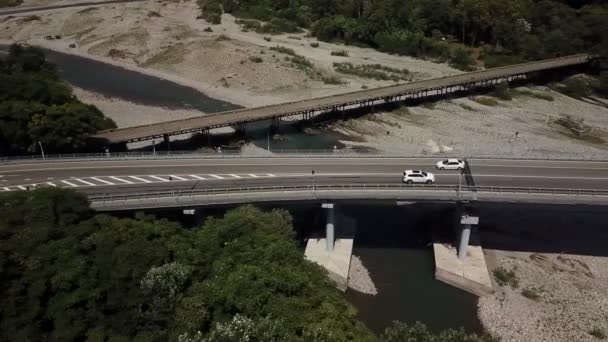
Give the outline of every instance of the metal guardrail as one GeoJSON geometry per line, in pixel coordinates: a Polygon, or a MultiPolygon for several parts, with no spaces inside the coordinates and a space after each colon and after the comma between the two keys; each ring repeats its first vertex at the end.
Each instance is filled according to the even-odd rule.
{"type": "Polygon", "coordinates": [[[390,190],[409,191],[413,190],[438,192],[442,191],[476,193],[493,193],[528,194],[568,195],[583,196],[608,196],[608,190],[596,189],[545,188],[537,187],[511,187],[493,186],[437,185],[375,184],[317,185],[307,184],[309,185],[277,186],[262,186],[183,190],[161,191],[154,191],[114,194],[106,193],[88,194],[89,199],[93,202],[107,202],[133,200],[189,197],[200,196],[208,196],[222,194],[237,194],[263,192],[324,191],[367,191],[390,190]]]}
{"type": "Polygon", "coordinates": [[[387,151],[367,150],[297,149],[277,149],[269,152],[261,150],[259,154],[243,153],[237,150],[226,150],[219,152],[197,152],[187,151],[165,152],[130,152],[63,154],[46,155],[43,159],[41,155],[17,156],[8,156],[0,157],[0,163],[38,162],[53,161],[122,160],[152,160],[175,159],[219,159],[242,158],[304,158],[311,157],[322,158],[347,157],[352,158],[356,157],[367,158],[371,157],[386,158],[448,158],[489,159],[547,160],[596,161],[608,161],[608,153],[574,154],[544,155],[540,157],[536,154],[506,154],[502,155],[490,154],[474,154],[456,152],[435,154],[394,152],[387,151]]]}

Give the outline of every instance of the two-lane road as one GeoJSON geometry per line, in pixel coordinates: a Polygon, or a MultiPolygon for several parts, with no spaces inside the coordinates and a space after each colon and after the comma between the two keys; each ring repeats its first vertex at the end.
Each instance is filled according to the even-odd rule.
{"type": "Polygon", "coordinates": [[[585,189],[608,190],[608,162],[503,160],[481,159],[470,159],[468,173],[461,176],[458,171],[435,170],[434,165],[437,159],[423,158],[338,157],[334,158],[252,158],[124,160],[66,161],[32,162],[0,165],[0,192],[22,190],[40,185],[69,188],[88,193],[125,193],[179,189],[227,188],[253,186],[285,186],[311,184],[314,178],[311,171],[315,170],[314,181],[317,184],[398,184],[405,169],[418,169],[435,173],[437,184],[453,185],[457,184],[468,185],[516,187],[585,189]]]}

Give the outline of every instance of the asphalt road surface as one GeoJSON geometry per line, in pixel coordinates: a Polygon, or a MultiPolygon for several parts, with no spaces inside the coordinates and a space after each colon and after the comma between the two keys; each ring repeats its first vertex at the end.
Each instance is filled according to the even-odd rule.
{"type": "Polygon", "coordinates": [[[458,171],[435,170],[434,163],[438,160],[429,158],[375,158],[365,157],[343,158],[257,158],[156,160],[23,162],[18,164],[0,164],[0,193],[5,192],[30,189],[39,186],[70,188],[87,193],[128,193],[150,191],[246,187],[251,186],[283,186],[312,184],[314,171],[314,184],[400,184],[404,169],[424,170],[435,174],[436,184],[520,187],[585,189],[608,190],[608,162],[499,160],[479,159],[469,160],[467,169],[462,174],[458,171]]]}

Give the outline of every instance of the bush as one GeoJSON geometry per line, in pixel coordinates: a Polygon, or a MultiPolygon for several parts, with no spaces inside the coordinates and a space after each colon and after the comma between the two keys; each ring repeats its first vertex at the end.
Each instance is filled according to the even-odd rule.
{"type": "Polygon", "coordinates": [[[208,27],[204,29],[204,32],[209,32],[207,33],[212,32],[213,32],[213,29],[210,27],[208,27]]]}
{"type": "Polygon", "coordinates": [[[422,322],[417,322],[413,325],[409,325],[405,323],[396,321],[386,328],[384,332],[381,336],[380,340],[386,342],[472,342],[497,342],[498,339],[489,335],[479,335],[472,333],[468,333],[462,328],[456,330],[452,329],[445,330],[439,333],[435,334],[429,331],[427,327],[422,322]]]}
{"type": "Polygon", "coordinates": [[[348,57],[349,55],[347,51],[343,50],[339,51],[332,51],[331,54],[333,56],[348,57]]]}
{"type": "Polygon", "coordinates": [[[319,47],[319,43],[317,42],[314,42],[310,43],[310,46],[314,48],[315,48],[319,47]]]}
{"type": "Polygon", "coordinates": [[[249,59],[251,62],[256,63],[262,63],[263,61],[264,60],[260,57],[256,56],[250,56],[249,59]]]}
{"type": "Polygon", "coordinates": [[[592,92],[590,84],[587,80],[582,77],[571,77],[564,82],[563,86],[559,86],[557,89],[564,94],[574,98],[582,98],[590,96],[592,92]]]}
{"type": "Polygon", "coordinates": [[[519,286],[518,279],[514,271],[512,270],[508,271],[505,269],[501,267],[499,267],[493,271],[494,276],[499,286],[504,286],[509,285],[513,288],[517,288],[519,286]]]}
{"type": "Polygon", "coordinates": [[[325,84],[338,85],[345,84],[345,82],[337,76],[335,75],[323,75],[322,74],[321,79],[325,84]]]}
{"type": "Polygon", "coordinates": [[[495,86],[494,94],[500,99],[509,101],[512,100],[512,95],[509,86],[508,82],[502,82],[495,86]]]}
{"type": "Polygon", "coordinates": [[[470,54],[465,48],[459,47],[452,52],[450,59],[450,66],[460,70],[466,71],[470,71],[474,70],[474,60],[470,54]]]}
{"type": "Polygon", "coordinates": [[[523,89],[521,90],[514,90],[511,92],[515,95],[527,96],[544,100],[549,101],[554,101],[554,97],[548,93],[533,91],[523,89]]]}

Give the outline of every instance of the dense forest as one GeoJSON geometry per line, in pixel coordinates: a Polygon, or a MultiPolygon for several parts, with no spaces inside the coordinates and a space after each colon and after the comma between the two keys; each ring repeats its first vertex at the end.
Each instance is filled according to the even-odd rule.
{"type": "Polygon", "coordinates": [[[387,52],[439,60],[460,59],[461,68],[466,68],[462,46],[474,48],[487,67],[571,54],[584,51],[608,55],[608,4],[599,0],[574,1],[556,0],[375,0],[199,0],[205,18],[212,22],[218,22],[222,11],[244,18],[258,19],[268,23],[260,27],[263,32],[296,32],[300,27],[310,29],[312,34],[321,40],[343,42],[347,44],[370,46],[387,52]]]}
{"type": "MultiPolygon", "coordinates": [[[[174,222],[141,215],[131,219],[96,214],[91,210],[85,196],[70,190],[48,188],[0,195],[0,207],[4,209],[0,219],[0,294],[0,341],[178,341],[183,342],[224,341],[378,341],[377,337],[355,318],[356,311],[330,282],[324,270],[303,258],[302,252],[298,250],[290,215],[282,210],[264,212],[248,205],[229,212],[222,218],[208,218],[202,227],[188,229],[174,222]]],[[[490,337],[481,337],[452,329],[434,336],[421,324],[408,325],[396,322],[388,328],[380,340],[433,342],[437,341],[495,341],[490,337]]]]}
{"type": "Polygon", "coordinates": [[[70,86],[60,78],[55,66],[47,61],[42,51],[36,48],[12,45],[6,58],[0,57],[0,155],[28,154],[39,150],[39,141],[47,153],[75,152],[85,150],[87,146],[87,137],[99,130],[117,127],[114,122],[103,115],[95,106],[84,104],[75,97],[70,86]]]}

